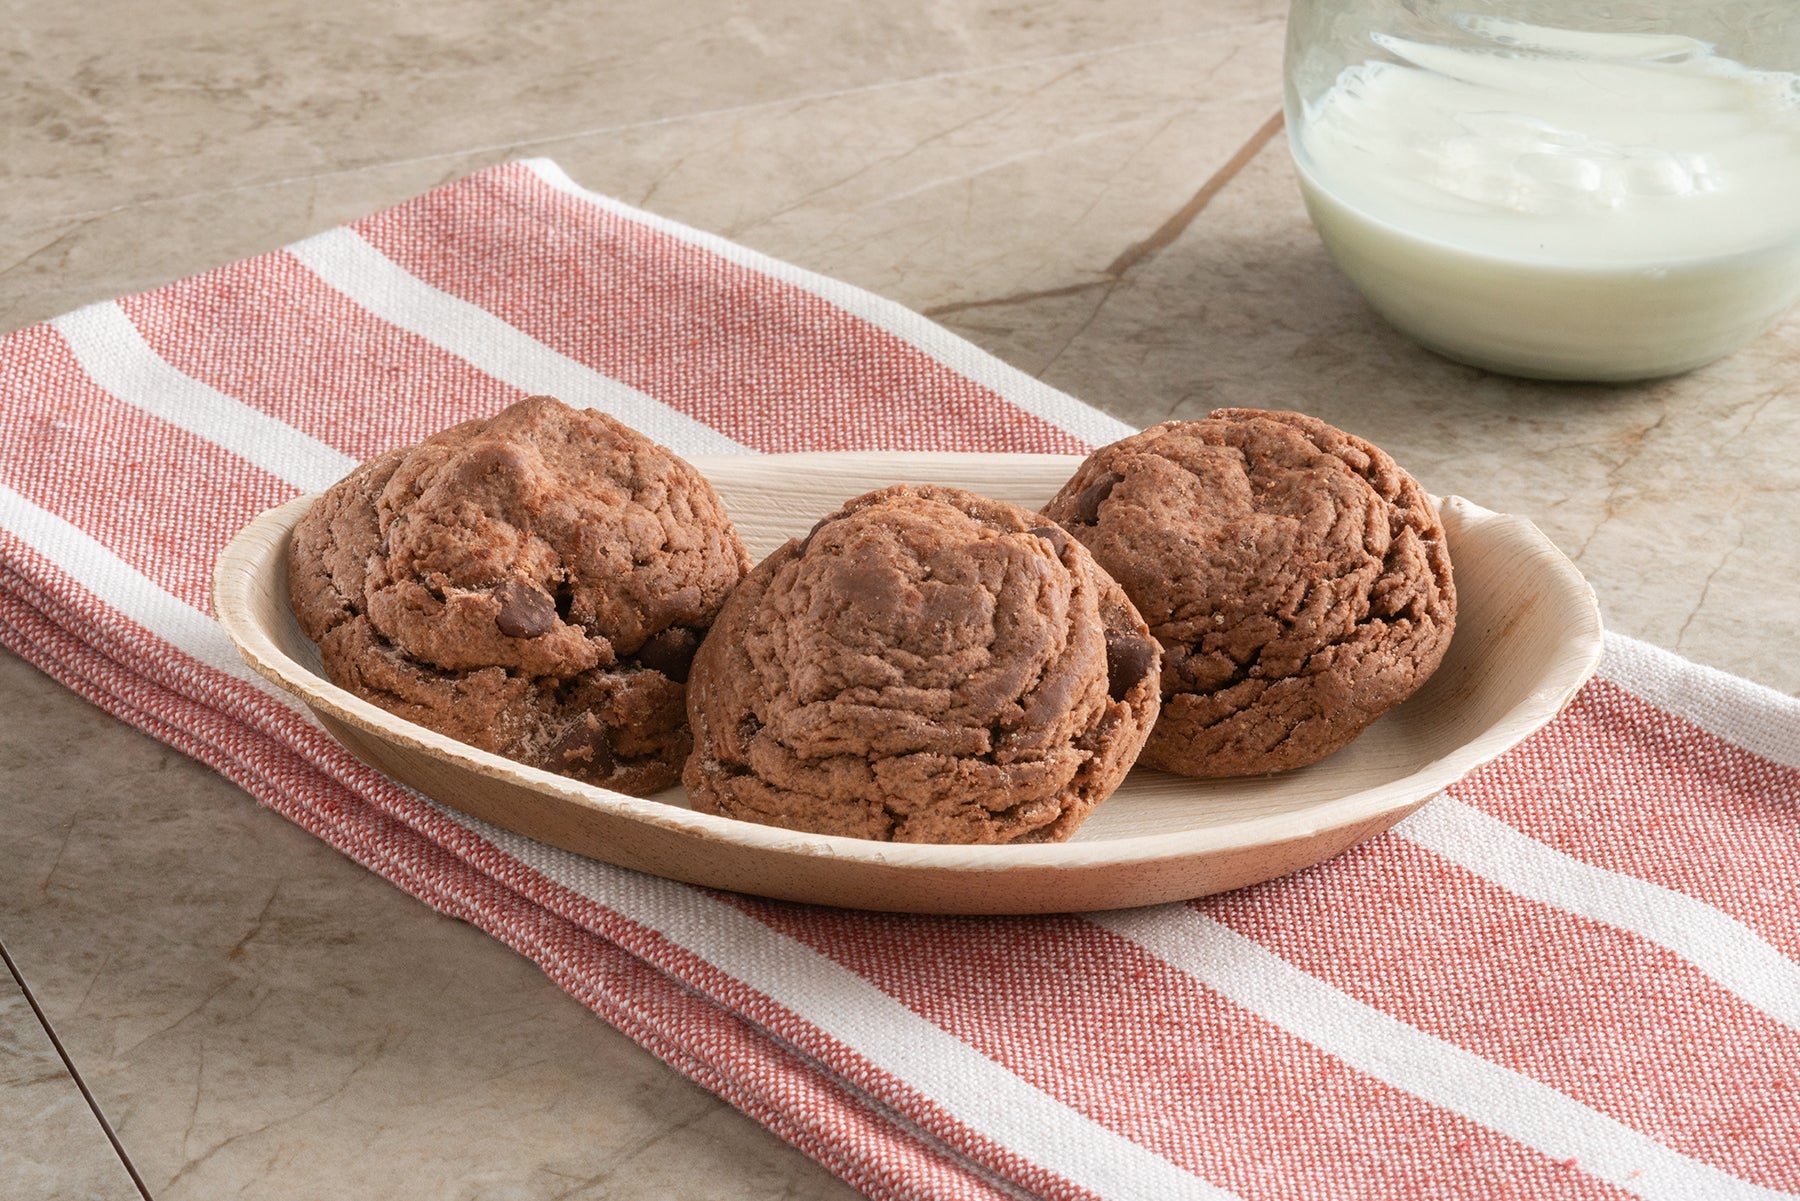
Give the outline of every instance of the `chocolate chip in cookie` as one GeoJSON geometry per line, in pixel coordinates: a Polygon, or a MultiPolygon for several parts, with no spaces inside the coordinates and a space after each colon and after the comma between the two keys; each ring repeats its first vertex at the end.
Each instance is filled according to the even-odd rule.
{"type": "Polygon", "coordinates": [[[1105,472],[1073,496],[1068,503],[1070,514],[1067,520],[1084,525],[1094,525],[1098,522],[1101,507],[1110,496],[1113,490],[1123,477],[1115,472],[1105,472]]]}

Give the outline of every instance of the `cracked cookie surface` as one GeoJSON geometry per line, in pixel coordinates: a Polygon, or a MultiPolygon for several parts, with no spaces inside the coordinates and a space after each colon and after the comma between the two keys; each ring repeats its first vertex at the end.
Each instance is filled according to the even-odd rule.
{"type": "Polygon", "coordinates": [[[727,602],[694,662],[687,699],[696,746],[683,777],[696,810],[801,830],[881,840],[944,843],[999,843],[1064,840],[1126,774],[1153,722],[1158,702],[1158,653],[1145,625],[1122,591],[1064,531],[1026,510],[945,486],[895,486],[860,496],[758,565],[727,602]]]}
{"type": "Polygon", "coordinates": [[[1091,454],[1044,510],[1089,549],[1135,601],[1163,649],[1162,712],[1139,762],[1199,778],[1260,774],[1311,764],[1345,745],[1380,715],[1413,693],[1440,663],[1454,630],[1455,595],[1445,535],[1429,495],[1385,453],[1366,441],[1301,413],[1217,409],[1206,420],[1163,423],[1091,454]]]}
{"type": "Polygon", "coordinates": [[[690,746],[683,687],[693,652],[725,597],[751,564],[713,489],[689,463],[611,418],[533,396],[488,419],[467,422],[372,460],[324,493],[297,525],[289,555],[291,600],[302,631],[319,644],[328,678],[400,716],[491,753],[641,796],[675,784],[690,746]]]}

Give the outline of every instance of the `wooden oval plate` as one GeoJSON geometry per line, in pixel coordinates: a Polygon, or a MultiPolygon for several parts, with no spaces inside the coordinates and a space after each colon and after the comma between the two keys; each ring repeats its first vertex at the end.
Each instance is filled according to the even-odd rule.
{"type": "MultiPolygon", "coordinates": [[[[859,908],[936,913],[1039,913],[1136,906],[1205,895],[1276,877],[1322,861],[1391,826],[1442,788],[1510,748],[1551,720],[1595,670],[1603,644],[1596,598],[1575,567],[1528,521],[1487,511],[1455,497],[1439,502],[1452,553],[1460,609],[1456,633],[1442,667],[1418,694],[1371,726],[1355,743],[1319,764],[1275,777],[1201,782],[1138,768],[1067,843],[997,847],[899,844],[801,833],[692,812],[679,787],[649,799],[633,798],[511,762],[397,718],[325,679],[316,647],[299,632],[288,601],[286,556],[291,530],[312,500],[306,496],[261,515],[236,536],[218,559],[213,582],[214,610],[253,668],[306,703],[330,732],[364,760],[439,802],[512,831],[596,859],[696,884],[778,898],[859,908]]],[[[1039,509],[1073,471],[1079,459],[1044,455],[858,453],[694,458],[717,489],[757,559],[855,495],[894,482],[942,482],[1039,509]]]]}

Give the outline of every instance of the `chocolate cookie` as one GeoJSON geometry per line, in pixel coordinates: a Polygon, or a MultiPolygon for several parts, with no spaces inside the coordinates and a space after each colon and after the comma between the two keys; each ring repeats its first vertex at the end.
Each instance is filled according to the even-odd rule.
{"type": "Polygon", "coordinates": [[[797,829],[881,840],[947,843],[1033,842],[1065,839],[1124,778],[1156,716],[1159,656],[1144,624],[1122,591],[1062,530],[1025,510],[948,487],[896,486],[858,497],[758,565],[728,601],[694,662],[687,699],[696,745],[683,777],[697,810],[797,829]]]}
{"type": "Polygon", "coordinates": [[[328,678],[398,715],[490,752],[641,796],[675,784],[691,743],[685,718],[684,683],[693,653],[725,597],[751,564],[712,487],[687,462],[609,417],[534,396],[487,420],[470,421],[368,462],[320,496],[295,529],[289,557],[291,598],[302,631],[319,644],[328,678]]]}
{"type": "Polygon", "coordinates": [[[1414,692],[1437,667],[1451,639],[1456,605],[1445,535],[1430,498],[1387,454],[1361,439],[1300,413],[1217,410],[1203,421],[1165,423],[1094,452],[1046,508],[1125,587],[1163,648],[1162,713],[1139,762],[1192,776],[1213,777],[1275,772],[1314,762],[1347,744],[1375,718],[1414,692]]]}

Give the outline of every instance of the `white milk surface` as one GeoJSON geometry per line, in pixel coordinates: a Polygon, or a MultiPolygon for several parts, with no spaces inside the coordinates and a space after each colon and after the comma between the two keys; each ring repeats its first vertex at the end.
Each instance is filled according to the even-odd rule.
{"type": "Polygon", "coordinates": [[[1398,61],[1352,65],[1289,131],[1309,212],[1337,263],[1385,317],[1432,349],[1480,366],[1547,378],[1628,379],[1673,373],[1706,363],[1754,338],[1800,296],[1800,75],[1754,70],[1716,55],[1706,43],[1676,36],[1582,33],[1472,17],[1466,24],[1486,45],[1445,46],[1374,35],[1398,61]]]}

